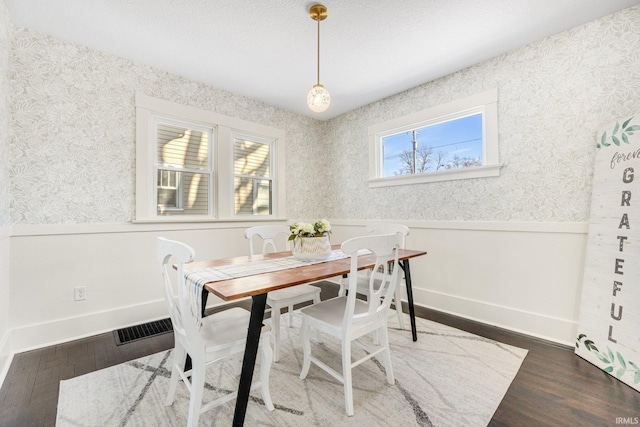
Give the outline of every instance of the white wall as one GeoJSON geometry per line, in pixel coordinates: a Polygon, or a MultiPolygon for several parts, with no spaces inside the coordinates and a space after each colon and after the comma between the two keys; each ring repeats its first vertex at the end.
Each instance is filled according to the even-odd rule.
{"type": "MultiPolygon", "coordinates": [[[[20,226],[14,228],[11,251],[11,295],[12,345],[16,352],[166,317],[155,251],[155,237],[162,236],[183,241],[195,247],[198,260],[243,255],[249,253],[242,233],[249,223],[229,223],[205,228],[197,226],[79,225],[38,227],[20,226]],[[87,300],[74,302],[74,286],[87,285],[87,300]]],[[[415,303],[428,307],[570,345],[575,334],[587,228],[584,224],[552,224],[410,221],[405,223],[411,230],[407,243],[408,247],[428,251],[427,255],[411,261],[415,303]]],[[[331,220],[334,228],[332,242],[337,243],[364,233],[367,221],[349,220],[331,220]]]]}
{"type": "Polygon", "coordinates": [[[9,61],[11,44],[10,39],[10,30],[11,24],[4,0],[0,0],[0,384],[1,384],[11,359],[9,313],[10,302],[9,297],[9,253],[10,241],[9,237],[10,231],[9,208],[10,203],[9,180],[10,157],[9,142],[9,127],[10,119],[8,94],[9,90],[9,61]]]}
{"type": "MultiPolygon", "coordinates": [[[[430,252],[420,265],[416,294],[419,302],[436,309],[569,344],[574,342],[582,284],[583,262],[590,203],[596,131],[620,117],[629,117],[640,112],[640,5],[553,36],[453,74],[342,115],[325,125],[326,151],[331,157],[327,163],[325,177],[331,190],[322,199],[319,211],[326,217],[339,219],[347,226],[353,222],[377,218],[418,224],[418,241],[410,240],[415,247],[430,252]],[[500,162],[504,164],[499,177],[380,188],[368,188],[368,126],[494,88],[498,89],[499,142],[500,162]],[[448,222],[444,229],[437,224],[448,222]]],[[[298,182],[296,192],[302,192],[307,182],[298,182]]]]}
{"type": "MultiPolygon", "coordinates": [[[[411,227],[406,248],[426,250],[428,255],[410,260],[414,300],[416,304],[571,346],[576,335],[587,227],[581,223],[558,223],[552,224],[433,221],[407,221],[403,224],[411,227]]],[[[364,233],[365,221],[333,221],[334,231],[332,240],[336,242],[364,233]]]]}
{"type": "Polygon", "coordinates": [[[639,6],[561,34],[474,67],[322,123],[111,56],[22,29],[14,30],[11,75],[12,100],[23,107],[12,110],[12,186],[10,274],[10,325],[14,352],[161,316],[160,290],[155,280],[153,238],[162,234],[194,244],[199,257],[232,256],[245,249],[241,231],[248,224],[195,225],[193,229],[127,223],[133,218],[134,91],[138,91],[286,130],[287,134],[287,207],[290,220],[327,217],[336,225],[334,243],[361,232],[367,219],[401,220],[412,228],[409,244],[430,253],[413,263],[416,301],[430,307],[566,343],[573,342],[580,291],[595,133],[600,123],[640,109],[640,59],[637,55],[639,6]],[[366,130],[370,124],[493,87],[499,87],[500,157],[506,165],[501,177],[374,190],[367,187],[366,130]],[[87,301],[73,302],[73,286],[87,283],[87,301]],[[46,177],[63,170],[63,180],[46,177]],[[88,165],[96,172],[83,181],[88,165]]]}
{"type": "MultiPolygon", "coordinates": [[[[226,223],[204,228],[198,225],[164,226],[122,224],[118,225],[69,225],[41,227],[19,226],[13,230],[11,257],[11,301],[12,345],[15,351],[21,351],[166,317],[159,268],[156,257],[156,238],[160,236],[185,242],[195,249],[198,260],[247,255],[248,249],[243,233],[248,223],[226,223]],[[87,286],[86,300],[74,301],[75,286],[87,286]]],[[[217,298],[210,298],[210,303],[216,302],[217,298]]]]}

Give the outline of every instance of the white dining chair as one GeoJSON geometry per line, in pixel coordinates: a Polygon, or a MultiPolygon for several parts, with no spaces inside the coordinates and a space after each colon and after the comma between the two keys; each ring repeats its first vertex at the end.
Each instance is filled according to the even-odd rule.
{"type": "Polygon", "coordinates": [[[303,362],[300,379],[306,378],[312,362],[344,384],[345,407],[347,415],[352,416],[354,412],[352,378],[352,368],[374,357],[381,355],[388,383],[394,385],[394,378],[391,360],[387,326],[388,312],[393,294],[399,280],[398,253],[403,238],[400,233],[394,234],[363,236],[350,239],[342,243],[342,251],[351,256],[347,295],[333,298],[305,308],[301,309],[302,320],[303,362]],[[317,358],[311,355],[310,329],[313,328],[341,340],[342,353],[342,373],[337,372],[317,358]],[[381,272],[379,283],[374,283],[373,276],[369,282],[369,290],[371,297],[366,301],[357,298],[358,274],[358,250],[370,250],[376,259],[374,269],[381,272]],[[364,350],[366,355],[358,360],[352,362],[351,342],[356,344],[364,350]],[[358,340],[371,332],[379,343],[374,347],[369,347],[358,340]]]}
{"type": "MultiPolygon", "coordinates": [[[[166,402],[167,406],[173,405],[178,383],[181,379],[190,393],[188,420],[187,426],[197,426],[200,415],[206,411],[236,398],[237,391],[229,393],[203,405],[206,369],[215,363],[230,359],[235,355],[244,353],[250,314],[247,310],[237,307],[231,308],[200,318],[200,309],[185,279],[183,266],[193,260],[195,256],[194,250],[186,244],[158,237],[157,244],[158,261],[161,265],[166,304],[173,324],[175,343],[170,367],[171,377],[166,402]],[[184,371],[187,355],[191,357],[192,369],[184,371]]],[[[270,412],[274,409],[269,390],[269,377],[273,354],[269,341],[270,327],[266,325],[262,327],[259,348],[261,358],[259,380],[252,384],[251,389],[260,388],[264,404],[270,412]]]]}
{"type": "MultiPolygon", "coordinates": [[[[291,318],[293,313],[293,305],[309,301],[316,303],[320,302],[320,295],[321,289],[315,286],[304,284],[269,292],[267,295],[267,304],[271,309],[271,316],[273,329],[272,334],[272,338],[274,346],[274,361],[278,363],[280,354],[280,322],[281,310],[286,307],[288,308],[288,327],[292,326],[291,318]]],[[[288,225],[266,225],[264,226],[256,226],[248,228],[245,232],[245,238],[248,239],[250,256],[253,256],[256,252],[254,248],[261,239],[262,242],[261,248],[261,253],[276,252],[287,248],[278,248],[277,243],[277,238],[282,238],[286,243],[290,230],[288,225]]]]}
{"type": "MultiPolygon", "coordinates": [[[[406,238],[409,234],[409,228],[402,224],[380,222],[369,224],[366,229],[367,234],[381,234],[400,233],[402,236],[401,249],[405,249],[406,245],[406,238]]],[[[357,293],[369,297],[369,282],[372,275],[376,275],[372,269],[367,269],[358,272],[358,280],[357,293]]],[[[402,286],[397,286],[393,298],[399,326],[400,329],[404,329],[404,318],[402,308],[402,286]]],[[[344,282],[345,278],[342,279],[339,295],[343,295],[345,290],[344,282]]],[[[378,283],[377,278],[375,283],[378,283]]]]}

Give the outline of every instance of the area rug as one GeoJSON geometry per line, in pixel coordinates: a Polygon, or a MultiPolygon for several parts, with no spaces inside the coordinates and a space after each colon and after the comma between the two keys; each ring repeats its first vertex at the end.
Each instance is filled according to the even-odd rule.
{"type": "MultiPolygon", "coordinates": [[[[383,366],[375,359],[361,364],[353,370],[355,416],[349,417],[345,414],[343,386],[322,370],[312,364],[306,380],[299,379],[302,357],[298,315],[293,316],[293,327],[289,328],[286,321],[282,322],[280,361],[273,364],[270,377],[270,388],[275,411],[267,411],[260,397],[259,389],[252,392],[245,421],[245,426],[332,426],[487,426],[526,356],[527,351],[417,317],[418,342],[412,342],[410,330],[399,330],[396,315],[390,315],[390,338],[395,385],[387,385],[383,366]]],[[[164,406],[169,377],[168,365],[171,351],[165,351],[61,382],[56,426],[185,426],[188,410],[188,394],[183,384],[179,386],[176,402],[170,407],[164,406]]],[[[210,369],[207,378],[205,401],[237,387],[240,359],[227,361],[218,369],[210,369]]],[[[340,343],[328,336],[319,343],[312,343],[312,353],[337,370],[341,369],[340,343]]],[[[202,414],[200,426],[230,426],[234,408],[235,400],[202,414]]],[[[360,349],[353,345],[354,357],[360,349]]],[[[408,315],[404,325],[410,325],[408,315]]]]}

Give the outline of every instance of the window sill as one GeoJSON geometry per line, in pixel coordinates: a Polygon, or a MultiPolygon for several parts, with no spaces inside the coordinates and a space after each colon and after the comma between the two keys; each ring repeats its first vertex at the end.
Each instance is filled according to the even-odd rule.
{"type": "Polygon", "coordinates": [[[229,218],[225,219],[219,218],[204,218],[200,217],[184,218],[140,218],[132,220],[132,224],[152,224],[175,223],[240,223],[269,222],[282,221],[287,220],[282,218],[268,217],[263,218],[251,216],[252,217],[238,218],[229,218]]]}
{"type": "Polygon", "coordinates": [[[374,188],[392,186],[406,185],[466,179],[493,177],[500,176],[500,170],[504,164],[496,164],[490,165],[443,171],[412,175],[407,175],[379,178],[373,178],[368,180],[369,188],[374,188]]]}

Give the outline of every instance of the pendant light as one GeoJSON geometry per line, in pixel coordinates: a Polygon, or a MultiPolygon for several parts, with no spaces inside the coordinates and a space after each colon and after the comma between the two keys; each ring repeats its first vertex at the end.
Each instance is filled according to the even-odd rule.
{"type": "Polygon", "coordinates": [[[320,21],[326,19],[328,15],[327,8],[323,5],[318,4],[311,6],[309,11],[309,15],[313,20],[317,21],[317,82],[308,93],[307,98],[307,104],[312,111],[318,113],[324,112],[330,106],[330,94],[320,83],[320,21]]]}

